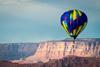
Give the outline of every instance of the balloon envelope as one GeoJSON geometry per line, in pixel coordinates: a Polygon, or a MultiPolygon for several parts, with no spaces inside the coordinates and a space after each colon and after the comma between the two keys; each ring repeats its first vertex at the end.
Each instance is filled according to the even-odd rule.
{"type": "Polygon", "coordinates": [[[76,39],[77,36],[83,31],[87,24],[88,19],[87,18],[86,14],[83,12],[79,10],[73,9],[75,10],[70,10],[66,12],[65,11],[61,17],[61,24],[65,30],[69,35],[75,39],[76,39]]]}

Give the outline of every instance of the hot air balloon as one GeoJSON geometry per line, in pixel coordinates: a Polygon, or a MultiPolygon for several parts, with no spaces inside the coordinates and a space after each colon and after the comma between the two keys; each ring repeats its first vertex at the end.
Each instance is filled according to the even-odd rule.
{"type": "Polygon", "coordinates": [[[74,10],[70,10],[66,12],[63,13],[61,17],[61,24],[65,30],[69,35],[70,37],[74,38],[74,42],[75,40],[79,34],[83,31],[87,24],[88,19],[85,13],[79,10],[75,9],[74,10]]]}

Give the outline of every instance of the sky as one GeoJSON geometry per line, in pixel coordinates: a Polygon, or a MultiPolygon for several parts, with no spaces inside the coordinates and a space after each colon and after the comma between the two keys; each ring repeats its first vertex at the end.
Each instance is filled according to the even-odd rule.
{"type": "Polygon", "coordinates": [[[83,31],[77,38],[100,38],[100,21],[99,23],[100,15],[100,0],[0,0],[0,43],[12,43],[19,42],[38,42],[52,40],[62,40],[68,38],[70,38],[65,31],[61,25],[60,18],[62,14],[66,11],[70,10],[71,9],[79,9],[84,12],[85,12],[88,17],[88,23],[86,27],[83,31]]]}

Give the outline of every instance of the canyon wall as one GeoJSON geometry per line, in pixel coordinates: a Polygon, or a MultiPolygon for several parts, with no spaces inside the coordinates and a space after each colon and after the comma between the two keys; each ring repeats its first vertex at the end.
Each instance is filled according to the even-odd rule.
{"type": "Polygon", "coordinates": [[[38,43],[0,43],[0,60],[9,60],[7,61],[12,60],[16,60],[23,59],[29,56],[34,54],[38,46],[38,43]]]}
{"type": "Polygon", "coordinates": [[[35,55],[30,56],[24,60],[31,62],[46,62],[50,60],[51,59],[60,59],[67,56],[72,56],[87,57],[100,57],[100,39],[77,39],[74,44],[72,40],[68,40],[54,41],[41,42],[39,45],[39,46],[35,54],[35,55]]]}
{"type": "MultiPolygon", "coordinates": [[[[77,39],[75,42],[75,44],[72,39],[64,40],[52,41],[42,42],[38,44],[32,44],[26,43],[26,45],[18,44],[15,47],[13,43],[12,45],[10,44],[8,49],[7,43],[5,46],[4,44],[0,45],[0,53],[1,51],[4,55],[5,54],[7,53],[7,54],[9,57],[13,57],[11,54],[12,54],[16,54],[14,55],[18,57],[17,58],[22,54],[23,54],[22,58],[23,58],[25,59],[18,60],[8,61],[10,62],[6,61],[0,61],[0,67],[100,67],[100,41],[99,37],[98,39],[77,39]],[[28,55],[28,57],[23,57],[26,55],[28,55]],[[8,53],[12,53],[10,54],[8,54],[8,53]],[[25,54],[22,53],[24,52],[25,54]],[[8,50],[10,51],[7,51],[8,50]],[[14,52],[16,53],[13,53],[14,52]]],[[[1,53],[0,54],[1,57],[1,53]]]]}

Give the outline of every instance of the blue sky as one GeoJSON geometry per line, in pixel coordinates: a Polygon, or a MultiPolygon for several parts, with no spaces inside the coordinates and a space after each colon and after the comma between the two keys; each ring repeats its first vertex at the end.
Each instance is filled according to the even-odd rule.
{"type": "Polygon", "coordinates": [[[0,0],[0,42],[38,42],[50,40],[61,40],[66,38],[70,38],[62,27],[60,23],[60,18],[62,14],[66,11],[70,9],[79,9],[83,11],[87,14],[88,18],[88,24],[84,31],[77,37],[80,38],[100,38],[100,24],[99,20],[100,16],[100,0],[0,0]]]}

